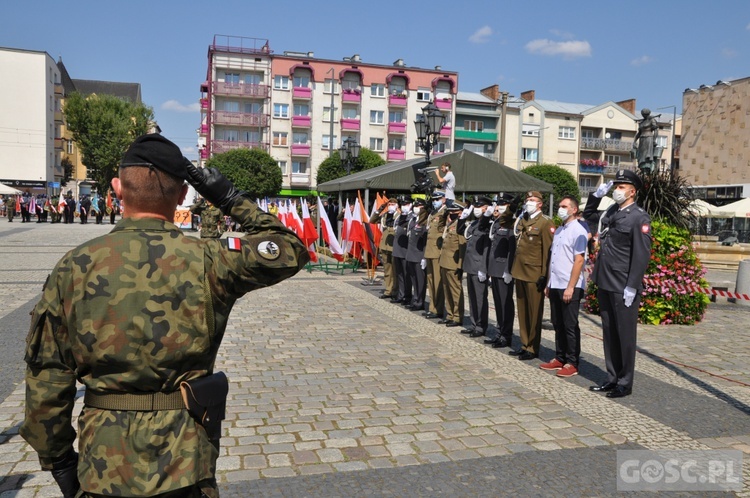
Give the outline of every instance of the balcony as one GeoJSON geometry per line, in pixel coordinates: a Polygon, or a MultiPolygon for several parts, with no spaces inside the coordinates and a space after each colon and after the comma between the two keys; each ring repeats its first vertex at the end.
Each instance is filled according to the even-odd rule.
{"type": "Polygon", "coordinates": [[[339,121],[341,121],[341,126],[343,130],[360,130],[360,119],[355,119],[343,118],[339,121]]]}
{"type": "Polygon", "coordinates": [[[312,97],[312,89],[308,87],[294,87],[293,90],[293,95],[292,93],[294,99],[299,99],[310,100],[312,97]]]}
{"type": "Polygon", "coordinates": [[[300,128],[311,128],[311,116],[292,116],[292,126],[300,128]]]}
{"type": "Polygon", "coordinates": [[[200,101],[200,108],[203,110],[207,110],[208,108],[208,99],[206,98],[201,98],[200,101]]]}
{"type": "Polygon", "coordinates": [[[450,137],[452,132],[452,128],[451,125],[445,125],[440,131],[440,136],[445,136],[450,137]]]}
{"type": "Polygon", "coordinates": [[[209,126],[207,124],[203,124],[202,126],[201,124],[199,131],[200,135],[207,135],[209,130],[209,126]]]}
{"type": "Polygon", "coordinates": [[[579,192],[582,199],[583,201],[591,192],[595,192],[598,186],[580,186],[579,184],[579,192]]]}
{"type": "Polygon", "coordinates": [[[389,98],[389,106],[394,107],[406,107],[407,105],[407,97],[404,95],[390,95],[389,98]]]}
{"type": "Polygon", "coordinates": [[[434,103],[439,109],[444,110],[451,110],[452,108],[452,99],[448,99],[442,98],[443,99],[438,99],[434,101],[434,103]]]}
{"type": "Polygon", "coordinates": [[[388,134],[406,134],[407,130],[407,124],[402,122],[388,122],[388,134]]]}
{"type": "Polygon", "coordinates": [[[270,94],[270,87],[267,85],[262,85],[246,84],[242,83],[238,84],[230,84],[223,82],[218,82],[216,81],[211,83],[214,95],[227,96],[232,96],[254,98],[267,98],[270,94]]]}
{"type": "Polygon", "coordinates": [[[55,83],[54,86],[54,94],[60,96],[62,96],[64,93],[64,88],[62,84],[60,83],[55,83]]]}
{"type": "Polygon", "coordinates": [[[601,165],[579,164],[579,173],[584,174],[590,174],[599,175],[604,174],[605,170],[608,166],[601,165]]]}
{"type": "Polygon", "coordinates": [[[291,173],[291,184],[295,186],[310,186],[310,175],[307,173],[291,173]]]}
{"type": "Polygon", "coordinates": [[[630,151],[633,146],[633,142],[613,139],[607,139],[583,137],[581,140],[581,149],[594,150],[619,151],[630,151]]]}
{"type": "Polygon", "coordinates": [[[267,145],[259,142],[243,142],[235,141],[213,140],[212,143],[212,153],[215,154],[237,149],[247,149],[256,148],[267,149],[267,145]]]}
{"type": "Polygon", "coordinates": [[[345,89],[342,94],[342,98],[343,102],[355,102],[357,103],[361,101],[361,95],[359,91],[350,89],[345,89]]]}
{"type": "Polygon", "coordinates": [[[55,111],[54,114],[54,121],[58,123],[62,123],[63,121],[63,115],[62,111],[55,111]]]}
{"type": "Polygon", "coordinates": [[[310,157],[310,145],[306,144],[293,144],[291,147],[291,155],[300,157],[310,157]]]}
{"type": "Polygon", "coordinates": [[[63,151],[63,138],[54,138],[54,146],[55,150],[63,151]]]}
{"type": "Polygon", "coordinates": [[[262,114],[247,113],[223,111],[212,111],[212,120],[214,124],[221,125],[255,127],[265,127],[269,125],[270,120],[268,115],[262,114]]]}
{"type": "Polygon", "coordinates": [[[475,131],[459,129],[456,129],[455,134],[455,139],[460,140],[482,141],[491,142],[498,142],[498,133],[489,131],[475,131]]]}
{"type": "Polygon", "coordinates": [[[400,161],[405,159],[405,152],[404,150],[396,149],[389,149],[387,152],[387,160],[390,161],[400,161]]]}
{"type": "Polygon", "coordinates": [[[620,169],[624,169],[633,171],[637,171],[637,166],[633,163],[625,162],[621,162],[617,165],[612,165],[605,167],[603,174],[606,176],[615,176],[620,169]]]}
{"type": "Polygon", "coordinates": [[[199,157],[202,159],[207,159],[208,157],[208,153],[207,149],[201,149],[199,152],[199,157]]]}

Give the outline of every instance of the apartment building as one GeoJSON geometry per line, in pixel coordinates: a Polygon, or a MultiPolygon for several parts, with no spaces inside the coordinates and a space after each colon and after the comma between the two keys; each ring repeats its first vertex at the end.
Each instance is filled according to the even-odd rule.
{"type": "Polygon", "coordinates": [[[501,102],[499,98],[499,89],[496,85],[476,93],[459,91],[456,96],[455,122],[454,133],[455,150],[466,149],[499,162],[499,145],[501,110],[501,102]]]}
{"type": "Polygon", "coordinates": [[[702,85],[697,89],[688,88],[683,92],[682,132],[678,150],[679,158],[679,170],[682,176],[696,188],[698,197],[716,205],[724,205],[750,196],[750,77],[726,81],[717,81],[715,85],[702,85]]]}
{"type": "Polygon", "coordinates": [[[277,160],[283,175],[283,195],[304,195],[315,188],[317,166],[337,150],[341,143],[349,138],[381,155],[387,161],[399,161],[424,155],[418,146],[413,120],[431,100],[446,114],[447,120],[432,155],[453,151],[453,119],[458,89],[458,74],[437,67],[433,70],[410,67],[400,58],[390,65],[364,62],[358,54],[339,61],[315,58],[312,52],[285,52],[275,55],[265,39],[217,36],[209,47],[207,78],[201,86],[201,125],[199,129],[200,160],[204,161],[214,154],[237,148],[261,147],[277,160]]]}
{"type": "Polygon", "coordinates": [[[0,85],[4,89],[0,96],[0,178],[0,182],[34,194],[58,192],[63,172],[61,165],[62,143],[61,134],[62,115],[61,100],[63,93],[59,70],[53,58],[47,52],[0,47],[0,85]]]}

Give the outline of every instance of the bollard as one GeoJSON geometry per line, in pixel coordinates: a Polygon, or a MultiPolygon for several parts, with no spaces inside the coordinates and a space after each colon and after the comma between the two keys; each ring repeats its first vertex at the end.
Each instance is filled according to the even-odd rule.
{"type": "MultiPolygon", "coordinates": [[[[735,291],[736,293],[745,294],[750,294],[750,259],[743,259],[739,264],[737,275],[735,291]]],[[[746,306],[750,306],[750,302],[742,299],[738,299],[735,301],[746,306]]]]}

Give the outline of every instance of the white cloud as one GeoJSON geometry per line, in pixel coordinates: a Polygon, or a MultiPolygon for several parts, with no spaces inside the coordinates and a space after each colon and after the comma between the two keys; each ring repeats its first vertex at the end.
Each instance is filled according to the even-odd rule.
{"type": "Polygon", "coordinates": [[[578,41],[574,40],[568,41],[556,41],[545,39],[536,39],[527,43],[525,47],[528,52],[532,54],[552,56],[561,56],[565,59],[572,59],[580,57],[591,57],[591,47],[588,41],[578,41]]]}
{"type": "Polygon", "coordinates": [[[643,56],[637,58],[630,61],[631,66],[641,66],[653,62],[653,58],[647,55],[643,55],[643,56]]]}
{"type": "Polygon", "coordinates": [[[746,26],[746,30],[750,30],[750,23],[746,26]]]}
{"type": "Polygon", "coordinates": [[[552,29],[551,28],[550,33],[564,40],[572,40],[576,37],[572,33],[564,31],[557,29],[552,29]]]}
{"type": "Polygon", "coordinates": [[[168,100],[162,104],[160,108],[164,110],[189,113],[196,112],[200,112],[200,106],[198,102],[185,105],[176,100],[168,100]]]}
{"type": "Polygon", "coordinates": [[[469,41],[473,43],[484,43],[488,42],[490,37],[493,33],[492,29],[486,25],[480,28],[469,37],[469,41]]]}
{"type": "Polygon", "coordinates": [[[721,51],[722,56],[725,58],[733,58],[735,57],[739,54],[736,50],[724,47],[721,51]]]}
{"type": "Polygon", "coordinates": [[[181,147],[181,150],[185,156],[192,155],[197,155],[197,148],[192,146],[187,146],[189,147],[181,147]]]}

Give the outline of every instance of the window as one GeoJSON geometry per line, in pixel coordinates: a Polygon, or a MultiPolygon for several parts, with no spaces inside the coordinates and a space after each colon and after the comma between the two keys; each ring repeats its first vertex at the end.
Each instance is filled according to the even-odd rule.
{"type": "Polygon", "coordinates": [[[224,80],[226,85],[239,85],[240,80],[240,76],[239,73],[225,73],[225,77],[224,80]]]}
{"type": "Polygon", "coordinates": [[[295,174],[307,174],[307,162],[305,161],[293,161],[292,164],[292,173],[295,174]]]}
{"type": "Polygon", "coordinates": [[[260,131],[243,131],[240,135],[242,141],[249,143],[256,144],[260,142],[260,131]]]}
{"type": "Polygon", "coordinates": [[[595,183],[597,180],[596,178],[588,176],[583,176],[579,177],[579,187],[589,188],[592,187],[596,187],[595,183]]]}
{"type": "Polygon", "coordinates": [[[297,116],[308,116],[309,114],[309,105],[307,104],[295,104],[293,110],[294,114],[292,115],[297,116]]]}
{"type": "Polygon", "coordinates": [[[527,136],[539,136],[539,132],[540,128],[539,125],[531,124],[523,124],[522,133],[522,135],[527,136]]]}
{"type": "Polygon", "coordinates": [[[293,133],[293,144],[298,145],[306,145],[308,142],[308,134],[306,133],[293,133]]]}
{"type": "Polygon", "coordinates": [[[73,154],[73,141],[71,140],[66,140],[66,150],[67,154],[73,154]]]}
{"type": "MultiPolygon", "coordinates": [[[[322,148],[326,150],[330,150],[330,135],[326,134],[322,136],[322,148]]],[[[337,137],[335,134],[333,137],[333,148],[336,149],[337,147],[337,137]]]]}
{"type": "Polygon", "coordinates": [[[586,129],[582,129],[581,132],[581,137],[584,139],[596,139],[595,135],[594,130],[586,129]]]}
{"type": "Polygon", "coordinates": [[[384,111],[370,111],[370,123],[373,124],[384,124],[384,111]]]}
{"type": "Polygon", "coordinates": [[[575,127],[561,126],[559,128],[558,134],[558,138],[565,139],[575,139],[575,127]]]}
{"type": "Polygon", "coordinates": [[[657,136],[655,145],[659,147],[661,147],[665,149],[667,146],[667,136],[657,136]]]}
{"type": "Polygon", "coordinates": [[[361,88],[360,85],[359,79],[344,79],[341,83],[343,89],[348,90],[357,90],[361,88]]]}
{"type": "Polygon", "coordinates": [[[417,91],[416,98],[417,96],[417,101],[430,101],[431,99],[431,93],[430,89],[424,88],[419,88],[417,91]]]}
{"type": "Polygon", "coordinates": [[[273,132],[273,142],[272,142],[274,146],[284,146],[288,145],[288,133],[286,132],[273,132]]]}
{"type": "Polygon", "coordinates": [[[249,73],[245,75],[244,79],[244,83],[248,85],[260,85],[262,80],[262,74],[254,73],[249,73]]]}
{"type": "MultiPolygon", "coordinates": [[[[324,107],[323,110],[323,121],[328,123],[331,119],[331,108],[329,107],[324,107]]],[[[338,108],[334,107],[333,115],[334,119],[335,122],[336,119],[336,113],[338,110],[338,108]]]]}
{"type": "Polygon", "coordinates": [[[309,87],[310,81],[310,80],[309,76],[294,76],[293,81],[293,86],[296,87],[309,87]]]}
{"type": "Polygon", "coordinates": [[[390,111],[389,114],[389,122],[392,123],[402,123],[403,121],[403,117],[404,113],[401,111],[390,111]]]}
{"type": "Polygon", "coordinates": [[[621,156],[617,155],[605,155],[605,159],[607,162],[609,166],[618,167],[619,167],[621,156]]]}
{"type": "Polygon", "coordinates": [[[343,108],[342,113],[342,118],[347,119],[357,119],[358,117],[357,112],[357,108],[352,107],[350,108],[343,108]]]}
{"type": "Polygon", "coordinates": [[[233,101],[225,101],[223,104],[223,110],[227,112],[238,112],[240,111],[240,107],[239,102],[233,101]]]}
{"type": "Polygon", "coordinates": [[[374,151],[383,151],[383,139],[381,138],[370,138],[370,146],[369,148],[374,151]]]}
{"type": "Polygon", "coordinates": [[[239,140],[239,132],[236,130],[224,130],[222,136],[223,134],[223,140],[230,142],[238,142],[239,140]]]}
{"type": "Polygon", "coordinates": [[[607,132],[610,134],[609,140],[622,140],[622,132],[616,131],[607,132]]]}
{"type": "Polygon", "coordinates": [[[289,88],[289,77],[287,76],[281,75],[277,75],[275,76],[274,77],[274,89],[284,90],[288,90],[289,88]]]}
{"type": "Polygon", "coordinates": [[[286,175],[287,171],[287,161],[278,161],[278,164],[280,168],[282,175],[286,175]]]}
{"type": "Polygon", "coordinates": [[[278,104],[274,104],[274,112],[273,116],[277,118],[288,118],[289,116],[289,110],[288,112],[289,105],[287,104],[280,104],[276,103],[278,104]]]}
{"type": "Polygon", "coordinates": [[[244,106],[244,112],[250,114],[260,114],[262,111],[262,106],[260,103],[256,102],[253,102],[249,103],[245,103],[244,106]]]}
{"type": "Polygon", "coordinates": [[[538,159],[538,149],[534,148],[523,148],[522,151],[522,160],[527,161],[537,161],[538,159]]]}
{"type": "Polygon", "coordinates": [[[384,97],[385,95],[385,85],[383,84],[372,84],[370,88],[371,88],[370,96],[374,97],[384,97]]]}
{"type": "Polygon", "coordinates": [[[338,86],[336,81],[331,79],[326,79],[324,82],[324,93],[331,93],[331,87],[333,84],[333,93],[337,94],[339,93],[338,86]]]}
{"type": "Polygon", "coordinates": [[[436,143],[433,149],[433,152],[438,153],[445,153],[447,149],[447,145],[446,142],[439,142],[437,143],[436,143]]]}
{"type": "Polygon", "coordinates": [[[391,150],[401,150],[403,146],[403,139],[399,138],[390,138],[388,141],[388,149],[391,150]]]}
{"type": "Polygon", "coordinates": [[[472,131],[479,132],[483,131],[483,124],[485,124],[481,121],[468,120],[464,120],[464,130],[467,131],[472,131]]]}
{"type": "Polygon", "coordinates": [[[406,92],[406,88],[404,83],[400,81],[395,81],[395,80],[390,83],[388,88],[390,95],[405,95],[406,92]]]}

